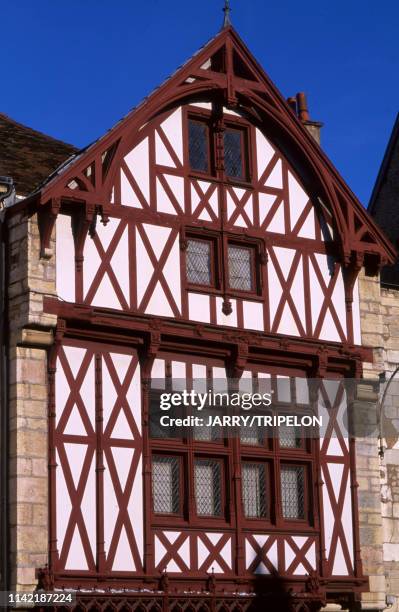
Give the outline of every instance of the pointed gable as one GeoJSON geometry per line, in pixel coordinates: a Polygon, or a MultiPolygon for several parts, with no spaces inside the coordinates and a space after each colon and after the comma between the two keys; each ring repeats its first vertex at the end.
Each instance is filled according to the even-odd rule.
{"type": "MultiPolygon", "coordinates": [[[[277,89],[251,54],[234,29],[230,26],[225,28],[160,87],[102,138],[91,146],[73,162],[56,174],[43,188],[40,194],[41,203],[46,204],[53,198],[69,201],[83,201],[94,206],[108,206],[115,196],[114,180],[117,165],[123,168],[115,188],[126,193],[130,206],[145,209],[149,204],[148,169],[136,163],[138,170],[132,175],[129,161],[139,154],[139,149],[149,145],[140,133],[148,121],[168,108],[177,107],[176,112],[169,115],[157,130],[157,162],[171,169],[169,180],[158,186],[164,211],[183,208],[173,195],[181,189],[173,178],[174,170],[182,162],[183,142],[173,142],[180,134],[174,127],[180,118],[179,101],[206,100],[213,96],[223,97],[226,107],[244,113],[258,123],[267,124],[269,139],[280,144],[304,171],[304,178],[310,184],[316,197],[328,212],[329,221],[336,231],[341,259],[347,266],[355,257],[364,259],[371,269],[382,263],[392,262],[395,256],[394,249],[371,219],[320,148],[313,140],[277,89]]],[[[278,187],[279,169],[278,163],[269,177],[269,185],[278,187]]]]}

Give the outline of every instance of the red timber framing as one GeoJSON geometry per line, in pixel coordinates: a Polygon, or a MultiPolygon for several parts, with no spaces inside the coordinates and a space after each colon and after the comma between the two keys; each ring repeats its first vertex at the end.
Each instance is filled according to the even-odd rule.
{"type": "Polygon", "coordinates": [[[364,266],[369,274],[396,258],[394,251],[232,28],[227,27],[120,123],[47,181],[40,191],[21,204],[38,213],[43,256],[49,256],[50,235],[56,222],[64,223],[57,239],[57,298],[44,298],[45,311],[58,316],[57,334],[49,358],[50,555],[48,568],[38,573],[47,588],[64,586],[113,589],[102,596],[79,593],[80,605],[128,605],[137,610],[254,610],[292,592],[296,611],[318,610],[327,600],[351,603],[367,584],[360,561],[354,440],[346,441],[338,423],[347,398],[340,391],[332,398],[322,378],[361,377],[361,363],[372,359],[371,349],[362,347],[356,328],[355,288],[358,272],[364,266]],[[149,440],[148,389],[154,363],[163,359],[167,366],[222,368],[228,376],[239,379],[249,373],[320,378],[319,393],[329,407],[330,431],[323,442],[281,453],[276,446],[242,449],[238,440],[223,444],[188,444],[149,440]],[[153,454],[179,452],[191,471],[196,454],[220,461],[226,483],[222,516],[210,519],[196,516],[192,480],[181,516],[158,516],[153,510],[151,475],[153,454]],[[252,521],[243,515],[241,461],[268,461],[270,483],[279,481],[282,462],[306,467],[304,520],[284,521],[278,487],[267,517],[252,521]],[[186,281],[187,240],[194,237],[212,242],[214,254],[211,286],[202,287],[186,281]],[[188,117],[204,120],[210,127],[208,172],[193,172],[189,165],[188,117]],[[229,282],[229,244],[243,246],[251,250],[253,292],[232,289],[229,282]],[[244,180],[226,176],[223,137],[226,127],[243,130],[241,157],[244,180]],[[124,587],[133,590],[122,597],[116,593],[124,587]],[[353,527],[348,538],[344,530],[348,520],[353,527]]]}

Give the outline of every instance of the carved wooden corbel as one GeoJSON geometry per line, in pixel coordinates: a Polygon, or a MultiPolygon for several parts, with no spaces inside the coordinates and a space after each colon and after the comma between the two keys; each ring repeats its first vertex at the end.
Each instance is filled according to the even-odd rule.
{"type": "Polygon", "coordinates": [[[76,271],[81,272],[83,268],[83,259],[84,261],[83,253],[85,241],[88,234],[92,237],[96,234],[96,220],[95,215],[96,209],[95,205],[85,202],[83,210],[78,210],[77,213],[72,216],[72,230],[75,246],[75,255],[76,271]]]}
{"type": "Polygon", "coordinates": [[[319,348],[316,354],[316,361],[314,375],[318,378],[325,378],[327,373],[328,365],[328,355],[326,346],[323,346],[319,348]]]}
{"type": "Polygon", "coordinates": [[[353,297],[353,289],[357,278],[360,271],[364,264],[364,253],[352,251],[349,262],[343,269],[344,282],[345,290],[345,302],[347,311],[350,311],[352,309],[353,297]]]}
{"type": "Polygon", "coordinates": [[[46,204],[38,209],[38,223],[40,239],[40,257],[47,259],[51,258],[53,254],[53,249],[50,248],[50,241],[54,226],[61,206],[61,202],[60,198],[53,198],[46,204]]]}
{"type": "Polygon", "coordinates": [[[232,359],[231,366],[231,373],[233,378],[237,379],[241,378],[243,372],[247,366],[249,351],[249,346],[247,342],[240,340],[235,346],[234,354],[232,359]]]}
{"type": "Polygon", "coordinates": [[[230,302],[229,298],[225,297],[223,300],[222,309],[222,313],[227,316],[229,316],[233,311],[231,301],[230,302]]]}

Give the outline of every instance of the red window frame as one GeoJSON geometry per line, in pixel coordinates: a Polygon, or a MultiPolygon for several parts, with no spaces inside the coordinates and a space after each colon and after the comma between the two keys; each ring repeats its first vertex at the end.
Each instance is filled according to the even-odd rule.
{"type": "MultiPolygon", "coordinates": [[[[252,150],[253,144],[252,127],[245,119],[239,116],[227,116],[223,111],[223,121],[225,130],[238,131],[242,134],[241,140],[241,151],[242,173],[242,177],[229,176],[221,168],[217,168],[217,146],[220,146],[217,140],[217,136],[214,125],[219,116],[215,114],[213,110],[210,110],[199,107],[195,108],[195,102],[192,106],[187,106],[184,111],[183,118],[185,126],[184,131],[184,142],[185,156],[189,170],[189,175],[213,181],[220,181],[230,184],[246,185],[251,186],[254,173],[253,168],[253,155],[252,150]],[[190,144],[189,125],[189,120],[207,125],[208,131],[208,168],[206,172],[195,169],[191,167],[189,151],[190,144]]],[[[221,146],[224,146],[224,140],[221,146]]]]}
{"type": "Polygon", "coordinates": [[[227,238],[227,268],[226,279],[229,293],[238,293],[238,295],[259,295],[260,278],[259,257],[259,247],[255,242],[245,241],[240,241],[227,238]],[[230,256],[229,251],[230,247],[234,247],[248,250],[251,254],[250,259],[251,281],[252,289],[240,289],[236,287],[232,287],[230,283],[230,256]]]}
{"type": "Polygon", "coordinates": [[[225,465],[225,461],[223,458],[212,455],[202,455],[194,450],[193,467],[193,472],[192,476],[193,480],[193,487],[195,502],[195,513],[198,519],[216,519],[221,520],[226,514],[226,481],[227,471],[225,465]],[[221,509],[221,513],[218,515],[210,515],[200,514],[198,511],[195,483],[195,465],[197,460],[208,460],[220,464],[220,481],[221,509]]]}
{"type": "Polygon", "coordinates": [[[247,182],[250,180],[250,145],[249,128],[238,122],[236,123],[229,122],[226,123],[224,135],[229,131],[232,132],[240,132],[241,161],[241,176],[229,175],[226,170],[226,163],[225,166],[225,174],[228,181],[247,182]]]}
{"type": "Polygon", "coordinates": [[[173,453],[161,452],[157,450],[152,453],[151,458],[151,467],[153,464],[154,458],[159,457],[170,457],[178,459],[179,463],[179,508],[178,512],[168,513],[157,512],[154,507],[153,484],[152,480],[153,474],[151,470],[151,506],[152,514],[157,517],[161,517],[176,518],[184,516],[184,494],[183,485],[185,473],[185,465],[184,460],[182,455],[177,453],[173,453]]]}
{"type": "Polygon", "coordinates": [[[311,463],[309,462],[298,461],[294,459],[290,460],[287,456],[287,458],[281,458],[279,464],[279,475],[280,477],[278,485],[281,499],[281,518],[284,523],[303,524],[307,524],[312,522],[312,518],[310,510],[312,506],[312,502],[311,479],[310,480],[311,463]],[[282,466],[299,467],[304,469],[304,508],[303,517],[285,517],[283,514],[281,476],[282,466]]]}
{"type": "Polygon", "coordinates": [[[219,236],[215,233],[208,232],[204,231],[200,233],[193,230],[186,230],[185,239],[188,247],[188,240],[195,240],[199,242],[207,242],[210,246],[211,268],[211,284],[207,285],[203,285],[198,283],[194,283],[189,280],[187,272],[187,248],[185,251],[184,266],[187,287],[190,291],[194,290],[201,291],[219,291],[221,282],[220,283],[221,276],[220,263],[221,259],[220,254],[220,243],[219,236]]]}
{"type": "MultiPolygon", "coordinates": [[[[257,523],[261,522],[263,528],[265,522],[270,523],[271,521],[271,516],[272,506],[271,501],[273,488],[272,479],[272,471],[273,473],[271,462],[260,458],[254,458],[244,455],[242,458],[242,465],[249,464],[256,464],[264,466],[266,498],[265,502],[266,504],[266,514],[263,516],[246,516],[245,512],[243,488],[241,488],[242,509],[244,520],[249,522],[253,525],[257,523]]],[[[243,474],[241,474],[241,480],[243,485],[243,474]]]]}
{"type": "Polygon", "coordinates": [[[191,173],[200,175],[204,177],[214,177],[215,173],[215,166],[214,159],[215,161],[214,146],[214,137],[210,122],[210,116],[196,113],[189,112],[187,115],[187,154],[188,164],[191,173]],[[207,156],[208,166],[205,171],[198,169],[192,167],[190,157],[190,122],[201,124],[206,128],[207,140],[206,146],[207,150],[207,156]]]}

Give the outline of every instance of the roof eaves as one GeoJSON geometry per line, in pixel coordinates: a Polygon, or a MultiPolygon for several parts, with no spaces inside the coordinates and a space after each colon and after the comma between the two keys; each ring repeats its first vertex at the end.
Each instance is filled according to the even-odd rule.
{"type": "Polygon", "coordinates": [[[31,195],[39,191],[50,183],[56,178],[65,172],[70,165],[75,162],[85,153],[104,139],[112,131],[141,108],[157,91],[163,87],[182,69],[209,45],[222,33],[220,31],[212,37],[185,61],[179,66],[173,72],[158,85],[153,88],[150,93],[140,100],[137,105],[133,107],[110,128],[97,139],[82,149],[77,153],[69,158],[64,162],[40,184],[37,188],[31,195]]]}

